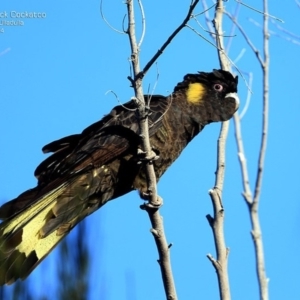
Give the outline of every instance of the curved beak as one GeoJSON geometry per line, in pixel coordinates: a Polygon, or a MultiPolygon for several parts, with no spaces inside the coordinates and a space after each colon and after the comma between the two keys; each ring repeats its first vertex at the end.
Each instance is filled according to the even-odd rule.
{"type": "Polygon", "coordinates": [[[237,93],[230,93],[226,94],[225,98],[230,98],[228,97],[235,99],[235,109],[237,110],[239,107],[240,101],[238,96],[237,93]]]}

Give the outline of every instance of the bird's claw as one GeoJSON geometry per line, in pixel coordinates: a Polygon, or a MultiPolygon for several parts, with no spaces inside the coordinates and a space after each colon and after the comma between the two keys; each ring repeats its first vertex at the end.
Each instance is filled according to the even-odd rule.
{"type": "Polygon", "coordinates": [[[141,149],[139,148],[138,147],[137,154],[139,162],[139,163],[144,162],[151,162],[156,160],[159,159],[159,156],[157,152],[153,149],[152,149],[150,154],[147,155],[147,153],[141,149]]]}
{"type": "Polygon", "coordinates": [[[163,199],[158,195],[157,194],[156,199],[153,200],[152,192],[150,191],[146,192],[140,192],[140,196],[143,200],[147,200],[149,202],[147,202],[142,205],[141,204],[141,208],[146,210],[147,209],[159,209],[163,204],[163,199]]]}

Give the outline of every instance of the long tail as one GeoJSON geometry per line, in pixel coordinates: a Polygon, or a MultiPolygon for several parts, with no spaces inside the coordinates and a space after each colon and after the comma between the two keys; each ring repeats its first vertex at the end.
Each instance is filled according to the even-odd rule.
{"type": "MultiPolygon", "coordinates": [[[[14,282],[18,279],[25,279],[31,272],[50,252],[71,229],[79,222],[88,215],[98,209],[103,202],[95,197],[97,191],[87,182],[91,183],[93,174],[82,174],[62,184],[41,196],[28,200],[29,196],[37,194],[36,189],[30,190],[21,195],[17,198],[9,202],[0,208],[0,218],[5,219],[0,225],[0,285],[9,284],[14,282]]],[[[106,199],[111,196],[106,194],[106,199]]]]}

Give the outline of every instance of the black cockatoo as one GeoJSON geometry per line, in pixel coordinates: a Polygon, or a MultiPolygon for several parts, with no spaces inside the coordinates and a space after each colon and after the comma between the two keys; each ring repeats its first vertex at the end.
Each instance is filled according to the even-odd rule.
{"type": "MultiPolygon", "coordinates": [[[[104,118],[88,127],[80,134],[71,135],[46,145],[43,149],[44,153],[54,153],[37,167],[35,173],[38,183],[36,187],[26,191],[0,208],[0,217],[3,221],[0,226],[0,285],[12,283],[18,279],[25,279],[32,271],[76,224],[108,202],[133,190],[138,190],[142,193],[147,191],[147,185],[144,164],[140,161],[138,151],[140,144],[139,127],[135,101],[131,101],[123,105],[117,106],[104,118]]],[[[151,146],[159,158],[153,161],[157,181],[192,139],[208,124],[212,122],[225,121],[231,118],[239,106],[237,91],[238,78],[224,70],[215,70],[210,73],[201,72],[184,76],[184,80],[176,85],[172,94],[166,97],[158,95],[145,95],[145,100],[149,105],[149,132],[151,146]]]]}

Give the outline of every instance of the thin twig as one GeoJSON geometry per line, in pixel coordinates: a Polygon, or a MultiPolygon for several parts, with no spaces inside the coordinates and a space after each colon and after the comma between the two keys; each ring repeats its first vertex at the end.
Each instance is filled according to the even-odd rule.
{"type": "MultiPolygon", "coordinates": [[[[233,39],[234,38],[229,38],[227,42],[226,48],[226,52],[229,56],[229,53],[233,39]]],[[[239,13],[240,9],[240,5],[241,4],[237,3],[234,14],[233,15],[236,20],[237,20],[239,13]]],[[[233,23],[231,28],[230,35],[234,35],[236,27],[237,26],[233,23]]]]}
{"type": "Polygon", "coordinates": [[[234,59],[234,63],[237,64],[237,63],[241,58],[242,60],[242,58],[244,55],[246,51],[246,50],[244,47],[240,52],[238,56],[234,59]]]}
{"type": "MultiPolygon", "coordinates": [[[[289,42],[294,43],[292,44],[300,45],[300,42],[296,39],[286,36],[283,36],[279,34],[278,33],[271,30],[269,30],[269,34],[286,40],[289,42]]],[[[263,31],[263,26],[254,20],[250,18],[249,17],[249,21],[255,25],[256,26],[262,29],[263,31]]],[[[290,35],[292,34],[287,34],[290,35]]]]}
{"type": "Polygon", "coordinates": [[[138,48],[140,48],[143,42],[146,30],[146,22],[144,10],[141,0],[138,0],[139,7],[140,7],[142,22],[142,34],[140,40],[138,44],[138,48]]]}
{"type": "MultiPolygon", "coordinates": [[[[249,91],[252,93],[252,92],[243,74],[236,65],[234,61],[232,61],[225,51],[222,49],[218,48],[218,46],[213,43],[206,38],[202,35],[195,29],[192,27],[188,25],[186,25],[186,27],[193,31],[196,34],[204,40],[209,44],[215,48],[219,51],[222,52],[223,55],[226,56],[227,60],[238,72],[241,76],[245,83],[249,91]]],[[[216,34],[212,32],[206,31],[209,32],[211,36],[215,36],[216,34]]],[[[224,37],[224,35],[221,36],[224,37]]]]}
{"type": "MultiPolygon", "coordinates": [[[[227,266],[228,268],[228,258],[229,250],[226,246],[224,234],[224,210],[222,202],[222,193],[224,180],[225,162],[225,147],[229,126],[229,122],[227,121],[222,123],[221,129],[218,141],[217,150],[217,166],[215,183],[215,187],[209,191],[213,206],[214,216],[207,215],[207,218],[212,229],[213,233],[216,250],[216,259],[210,254],[207,256],[213,265],[216,271],[218,279],[220,298],[222,300],[230,300],[230,290],[227,266]]],[[[222,0],[218,0],[215,12],[215,17],[213,21],[214,27],[215,27],[216,41],[219,59],[222,69],[229,70],[230,63],[224,50],[222,34],[222,26],[223,4],[222,0]]]]}
{"type": "Polygon", "coordinates": [[[283,20],[279,18],[269,14],[264,11],[264,12],[261,11],[246,4],[238,0],[234,0],[238,3],[258,13],[263,14],[263,15],[278,21],[282,23],[284,23],[284,21],[283,20]]]}
{"type": "Polygon", "coordinates": [[[224,14],[228,16],[231,20],[237,27],[243,36],[247,43],[254,53],[258,59],[261,65],[262,67],[264,63],[263,59],[260,54],[259,51],[254,45],[242,27],[237,21],[235,17],[234,17],[229,13],[225,11],[224,10],[224,14]]]}
{"type": "Polygon", "coordinates": [[[249,87],[251,90],[248,89],[246,100],[245,106],[244,107],[241,112],[239,116],[240,118],[241,121],[242,119],[245,115],[249,107],[251,98],[252,96],[251,89],[252,91],[253,78],[253,74],[251,71],[249,74],[249,87]]]}
{"type": "MultiPolygon", "coordinates": [[[[215,35],[215,32],[213,31],[206,30],[201,24],[195,16],[192,17],[201,29],[206,32],[210,34],[211,35],[215,35]]],[[[231,38],[235,37],[235,35],[231,36],[233,35],[223,35],[225,34],[221,35],[224,37],[228,37],[231,38]]],[[[189,28],[193,30],[194,30],[191,26],[187,25],[185,26],[189,28]]],[[[201,36],[199,33],[198,34],[201,36]]]]}
{"type": "Polygon", "coordinates": [[[247,165],[244,148],[242,135],[241,130],[241,126],[240,117],[237,111],[234,116],[234,118],[235,136],[238,150],[238,156],[240,164],[242,177],[243,189],[243,196],[247,204],[250,206],[252,202],[252,195],[251,191],[249,178],[247,165]]]}
{"type": "Polygon", "coordinates": [[[203,14],[207,14],[205,13],[207,12],[211,9],[217,5],[215,4],[211,5],[210,7],[206,8],[205,9],[205,10],[200,13],[194,15],[194,17],[196,17],[203,14]]]}
{"type": "Polygon", "coordinates": [[[151,93],[150,90],[150,84],[148,90],[148,95],[150,95],[146,104],[147,105],[149,106],[151,101],[152,97],[153,96],[156,89],[157,83],[158,85],[159,75],[160,75],[157,63],[156,64],[156,79],[153,86],[151,93]]]}
{"type": "Polygon", "coordinates": [[[125,109],[129,111],[136,111],[136,109],[131,109],[125,106],[120,100],[117,94],[112,90],[108,90],[105,94],[106,95],[110,93],[112,93],[115,97],[120,106],[121,106],[125,109]]]}
{"type": "Polygon", "coordinates": [[[277,28],[278,29],[282,32],[292,37],[292,38],[299,39],[300,39],[300,36],[295,34],[295,33],[292,32],[283,28],[283,27],[279,25],[273,20],[271,20],[272,24],[274,24],[277,28]]]}
{"type": "Polygon", "coordinates": [[[109,23],[105,17],[105,14],[104,16],[102,5],[103,7],[103,0],[101,0],[100,3],[100,13],[102,18],[107,25],[114,31],[118,33],[123,34],[126,32],[122,31],[121,31],[115,28],[109,23]]]}
{"type": "Polygon", "coordinates": [[[140,77],[144,77],[147,72],[153,64],[163,52],[166,48],[180,31],[183,29],[191,18],[192,16],[192,14],[199,1],[200,0],[196,0],[191,3],[191,4],[188,12],[185,18],[181,24],[175,30],[169,37],[167,40],[156,53],[149,61],[139,75],[140,77]]]}
{"type": "Polygon", "coordinates": [[[191,30],[200,37],[212,46],[218,49],[216,45],[212,42],[210,41],[202,35],[195,29],[192,27],[188,25],[185,26],[191,30]]]}
{"type": "MultiPolygon", "coordinates": [[[[205,0],[202,0],[202,4],[204,9],[205,15],[206,26],[207,26],[209,32],[211,33],[215,30],[214,29],[212,25],[211,18],[210,18],[208,6],[205,0]]],[[[212,34],[210,34],[211,38],[215,41],[215,36],[212,34]]]]}

